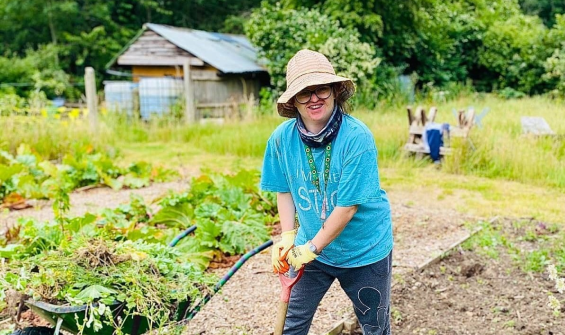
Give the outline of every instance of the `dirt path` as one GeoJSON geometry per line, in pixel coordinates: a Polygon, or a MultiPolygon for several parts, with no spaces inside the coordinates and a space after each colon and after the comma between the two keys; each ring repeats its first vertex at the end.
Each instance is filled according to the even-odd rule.
{"type": "MultiPolygon", "coordinates": [[[[190,323],[188,329],[188,334],[225,335],[271,334],[273,329],[278,296],[280,292],[280,284],[277,277],[270,272],[269,249],[264,252],[251,258],[230,280],[224,287],[197,315],[190,323]]],[[[440,208],[417,200],[427,198],[412,192],[407,194],[389,193],[393,210],[395,245],[393,256],[394,271],[393,276],[408,272],[441,253],[468,233],[464,226],[465,222],[478,220],[470,216],[461,214],[449,209],[440,208]]],[[[79,215],[105,207],[115,207],[122,203],[128,203],[131,194],[138,194],[148,202],[164,194],[169,190],[178,191],[188,188],[188,183],[180,181],[153,185],[144,189],[115,191],[108,189],[96,189],[71,195],[72,215],[79,215]]],[[[347,298],[341,291],[338,284],[334,284],[323,300],[315,316],[310,334],[323,334],[329,330],[338,322],[351,315],[352,309],[347,298]]],[[[42,220],[52,219],[53,214],[48,202],[38,202],[34,208],[3,214],[0,220],[0,227],[5,226],[20,217],[32,217],[42,220]]],[[[218,274],[223,274],[227,270],[218,270],[218,274]]]]}
{"type": "MultiPolygon", "coordinates": [[[[275,320],[277,301],[280,291],[280,284],[277,277],[270,272],[269,248],[263,253],[255,256],[246,263],[223,288],[196,316],[189,325],[188,334],[223,335],[233,334],[244,335],[272,334],[275,320]]],[[[437,208],[423,207],[417,201],[420,197],[415,193],[413,198],[403,194],[389,194],[393,208],[395,243],[393,255],[393,276],[408,272],[439,254],[469,233],[464,227],[465,222],[478,220],[469,216],[459,214],[454,211],[437,208]]],[[[322,301],[313,321],[310,334],[317,335],[325,334],[337,323],[351,316],[353,311],[348,299],[335,282],[322,301]]]]}
{"type": "MultiPolygon", "coordinates": [[[[183,190],[189,188],[189,183],[182,181],[176,181],[167,183],[153,184],[148,187],[140,189],[131,189],[116,191],[109,188],[97,188],[82,192],[75,192],[70,195],[71,207],[69,216],[81,216],[88,212],[92,212],[102,208],[113,208],[128,202],[132,193],[141,196],[148,202],[166,193],[170,190],[175,191],[183,190]]],[[[50,201],[41,200],[29,202],[34,206],[32,208],[0,214],[0,228],[5,227],[9,224],[14,222],[21,217],[31,217],[41,221],[45,221],[53,219],[53,214],[50,201]]]]}

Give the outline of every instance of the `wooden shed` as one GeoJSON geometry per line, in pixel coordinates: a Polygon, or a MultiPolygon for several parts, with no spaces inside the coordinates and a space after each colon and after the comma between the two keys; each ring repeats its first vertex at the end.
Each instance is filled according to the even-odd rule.
{"type": "MultiPolygon", "coordinates": [[[[176,78],[181,86],[177,93],[185,97],[188,102],[187,108],[194,108],[194,117],[201,118],[206,114],[215,116],[241,102],[248,102],[253,97],[258,99],[260,87],[269,84],[269,77],[265,68],[257,62],[256,52],[245,36],[218,33],[147,23],[139,33],[106,66],[110,73],[127,70],[131,73],[133,82],[138,83],[148,78],[176,78]]],[[[139,100],[143,99],[141,90],[139,100]]]]}

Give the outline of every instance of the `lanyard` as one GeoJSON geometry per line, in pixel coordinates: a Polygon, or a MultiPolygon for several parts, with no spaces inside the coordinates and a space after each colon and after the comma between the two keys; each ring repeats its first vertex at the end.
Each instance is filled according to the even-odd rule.
{"type": "Polygon", "coordinates": [[[312,174],[312,183],[316,186],[317,190],[323,199],[322,203],[321,220],[326,220],[326,212],[328,208],[327,199],[327,192],[326,192],[329,181],[329,176],[331,157],[331,141],[325,148],[323,178],[324,176],[324,187],[323,194],[320,186],[320,182],[316,168],[314,159],[313,155],[309,146],[305,145],[305,150],[308,161],[309,166],[312,174]]]}

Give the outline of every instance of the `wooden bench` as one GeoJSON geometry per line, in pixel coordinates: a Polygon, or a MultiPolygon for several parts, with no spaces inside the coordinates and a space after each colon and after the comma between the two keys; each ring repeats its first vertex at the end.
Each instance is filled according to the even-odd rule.
{"type": "MultiPolygon", "coordinates": [[[[417,157],[421,157],[424,155],[429,153],[423,140],[424,133],[426,124],[434,122],[437,114],[437,107],[431,107],[427,115],[423,107],[419,106],[416,109],[414,113],[411,106],[407,107],[409,128],[409,137],[407,142],[404,146],[404,150],[410,153],[416,154],[417,157]]],[[[440,155],[444,156],[450,153],[452,150],[444,145],[444,146],[440,148],[440,155]]],[[[448,134],[444,133],[444,140],[448,134]]]]}
{"type": "Polygon", "coordinates": [[[467,111],[463,110],[456,111],[457,122],[457,126],[450,126],[450,133],[447,139],[447,145],[450,146],[449,139],[455,137],[462,138],[466,140],[474,150],[475,147],[469,136],[471,130],[475,124],[475,110],[471,106],[467,111]]]}
{"type": "Polygon", "coordinates": [[[471,130],[475,123],[475,110],[471,107],[468,111],[462,110],[457,111],[457,118],[458,124],[454,127],[450,127],[450,136],[455,137],[460,137],[467,138],[471,130]]]}

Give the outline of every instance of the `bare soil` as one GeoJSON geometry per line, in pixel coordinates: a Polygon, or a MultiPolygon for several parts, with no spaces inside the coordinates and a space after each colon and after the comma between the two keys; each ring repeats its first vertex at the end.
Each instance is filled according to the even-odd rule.
{"type": "MultiPolygon", "coordinates": [[[[554,335],[565,334],[565,318],[561,316],[554,316],[548,305],[548,292],[560,298],[553,282],[549,280],[547,273],[527,273],[520,269],[519,264],[507,251],[504,246],[495,247],[499,254],[498,258],[492,258],[473,251],[467,251],[459,246],[453,249],[448,256],[422,269],[396,277],[392,292],[392,316],[393,334],[550,334],[554,335]]],[[[517,229],[511,224],[516,220],[502,219],[492,223],[501,228],[506,238],[525,250],[536,250],[537,241],[526,241],[522,239],[525,229],[517,229]]],[[[544,224],[532,220],[525,228],[540,227],[544,224]]],[[[554,238],[555,234],[537,230],[539,234],[546,234],[549,239],[554,238]]],[[[358,327],[354,332],[340,334],[360,334],[358,327]]],[[[565,307],[560,311],[565,313],[565,307]]]]}
{"type": "MultiPolygon", "coordinates": [[[[563,318],[554,320],[547,306],[547,295],[543,292],[552,285],[541,275],[528,276],[513,267],[511,258],[488,259],[471,252],[458,251],[437,263],[427,266],[428,262],[451,248],[470,234],[465,223],[476,222],[481,219],[427,202],[426,192],[390,193],[393,215],[395,242],[393,257],[393,334],[563,334],[564,327],[563,318]]],[[[272,334],[280,288],[279,280],[270,270],[270,249],[250,259],[204,307],[188,325],[186,334],[222,335],[272,334]]],[[[109,189],[97,189],[71,195],[73,213],[78,216],[101,207],[114,207],[129,200],[130,194],[139,194],[149,201],[166,193],[168,189],[179,191],[189,186],[185,181],[153,185],[145,189],[114,192],[109,189]]],[[[324,334],[352,316],[351,304],[336,282],[322,301],[313,321],[310,334],[324,334]]],[[[52,213],[48,203],[41,203],[34,208],[11,212],[0,218],[0,228],[23,216],[31,216],[44,220],[52,218],[52,213]]],[[[227,270],[220,263],[211,270],[220,275],[226,274],[227,270]]],[[[23,319],[23,324],[36,324],[32,315],[23,319]]],[[[234,260],[225,260],[232,265],[234,260]]]]}
{"type": "MultiPolygon", "coordinates": [[[[114,208],[121,204],[127,203],[133,194],[143,197],[147,202],[164,195],[170,190],[177,191],[188,189],[189,185],[185,180],[165,183],[153,184],[151,186],[139,189],[126,189],[118,191],[105,187],[90,189],[80,192],[75,192],[70,195],[71,207],[69,216],[81,216],[88,212],[94,212],[102,208],[114,208]]],[[[38,220],[45,221],[53,219],[53,212],[51,208],[52,201],[40,200],[28,200],[27,203],[31,206],[21,210],[11,211],[4,214],[0,213],[0,230],[5,227],[14,222],[21,217],[30,217],[38,220]]]]}

